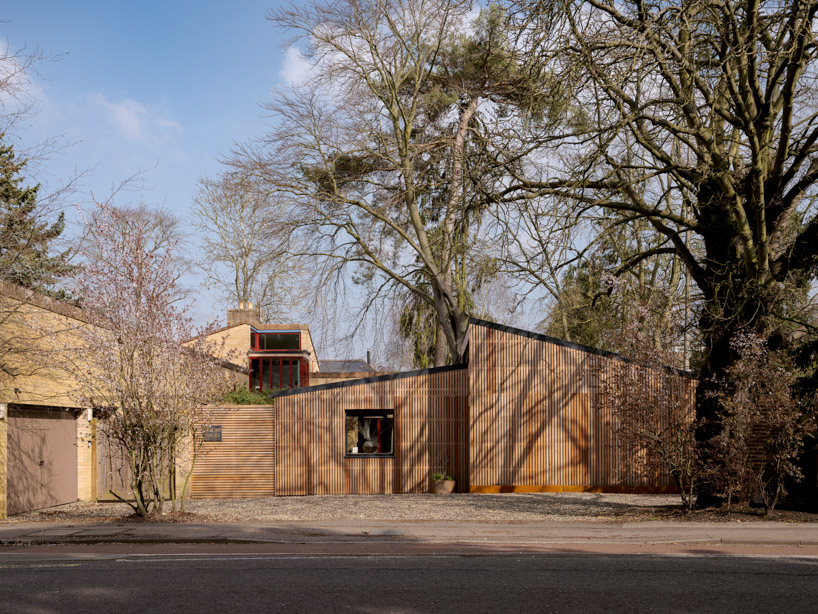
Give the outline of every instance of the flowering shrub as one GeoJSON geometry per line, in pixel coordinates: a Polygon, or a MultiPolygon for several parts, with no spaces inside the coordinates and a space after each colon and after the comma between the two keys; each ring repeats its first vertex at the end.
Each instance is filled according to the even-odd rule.
{"type": "MultiPolygon", "coordinates": [[[[80,329],[73,344],[59,348],[58,359],[77,384],[75,394],[82,405],[95,408],[95,413],[103,419],[102,430],[128,463],[132,500],[127,501],[139,516],[162,512],[166,490],[176,506],[176,466],[183,456],[196,448],[207,425],[206,404],[221,397],[226,381],[204,336],[207,330],[195,332],[182,302],[184,296],[177,283],[180,271],[172,236],[161,233],[156,221],[162,215],[143,208],[118,208],[108,204],[98,204],[87,228],[87,239],[83,245],[84,267],[77,280],[77,293],[84,298],[89,324],[80,329]]],[[[182,507],[191,469],[181,493],[182,507]]]]}

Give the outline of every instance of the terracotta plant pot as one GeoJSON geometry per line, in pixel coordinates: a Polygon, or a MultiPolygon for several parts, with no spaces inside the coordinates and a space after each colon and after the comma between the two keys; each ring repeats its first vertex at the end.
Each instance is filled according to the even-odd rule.
{"type": "Polygon", "coordinates": [[[455,480],[432,480],[432,492],[435,494],[450,494],[453,492],[455,485],[455,480]]]}

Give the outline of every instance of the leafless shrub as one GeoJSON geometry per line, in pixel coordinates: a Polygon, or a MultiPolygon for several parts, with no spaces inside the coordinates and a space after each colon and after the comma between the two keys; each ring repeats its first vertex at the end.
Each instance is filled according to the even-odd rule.
{"type": "Polygon", "coordinates": [[[728,371],[726,378],[718,382],[717,392],[723,412],[721,417],[722,429],[712,442],[714,457],[720,460],[719,469],[712,479],[725,498],[729,507],[734,500],[744,503],[760,498],[768,515],[786,494],[787,480],[800,480],[804,475],[795,461],[803,448],[804,438],[814,425],[802,410],[802,401],[792,393],[797,371],[784,351],[771,351],[762,337],[748,331],[734,339],[732,346],[739,358],[728,371]]]}
{"type": "Polygon", "coordinates": [[[695,437],[696,423],[694,414],[695,380],[665,365],[674,361],[669,351],[651,344],[650,327],[635,320],[623,328],[622,343],[631,349],[630,356],[635,362],[616,362],[600,379],[600,398],[608,405],[615,422],[626,464],[635,472],[647,472],[651,475],[665,474],[671,477],[680,492],[683,507],[689,512],[694,505],[697,488],[705,478],[706,472],[700,461],[695,437]]]}

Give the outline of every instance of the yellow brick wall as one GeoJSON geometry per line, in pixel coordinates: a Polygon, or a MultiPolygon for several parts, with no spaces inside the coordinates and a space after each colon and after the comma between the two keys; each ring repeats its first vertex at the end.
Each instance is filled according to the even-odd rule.
{"type": "Polygon", "coordinates": [[[223,377],[226,379],[228,387],[243,387],[247,385],[248,377],[248,373],[237,371],[233,369],[222,366],[221,372],[223,377]]]}
{"type": "Polygon", "coordinates": [[[76,423],[77,441],[78,495],[78,501],[91,501],[95,500],[94,485],[94,474],[95,446],[93,422],[88,420],[88,410],[78,412],[76,423]]]}
{"type": "Polygon", "coordinates": [[[310,352],[309,363],[309,369],[310,373],[319,371],[319,364],[317,354],[314,347],[310,332],[307,328],[301,328],[302,349],[310,352]]]}
{"type": "Polygon", "coordinates": [[[0,295],[0,350],[5,368],[0,371],[0,397],[12,402],[20,403],[72,407],[76,404],[72,397],[73,379],[68,374],[57,367],[53,356],[60,348],[81,342],[80,328],[88,325],[83,321],[51,310],[44,305],[21,301],[16,297],[0,295]]]}
{"type": "MultiPolygon", "coordinates": [[[[0,280],[0,356],[3,362],[0,372],[0,399],[6,403],[28,404],[72,408],[76,406],[73,379],[68,373],[58,368],[51,356],[61,348],[81,342],[80,329],[88,325],[81,310],[43,295],[0,280]]],[[[7,420],[0,420],[0,519],[5,518],[7,511],[7,420]]],[[[90,476],[84,476],[91,463],[82,458],[90,453],[86,440],[80,445],[81,433],[77,431],[77,448],[80,476],[78,486],[81,498],[90,488],[90,476]]]]}
{"type": "Polygon", "coordinates": [[[241,366],[247,367],[247,353],[250,348],[251,328],[250,324],[241,324],[212,334],[208,337],[215,345],[214,349],[217,357],[241,366]]]}

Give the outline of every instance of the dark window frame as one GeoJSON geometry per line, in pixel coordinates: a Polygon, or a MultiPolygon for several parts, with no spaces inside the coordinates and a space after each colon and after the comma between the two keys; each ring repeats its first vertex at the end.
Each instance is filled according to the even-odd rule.
{"type": "Polygon", "coordinates": [[[397,438],[395,411],[394,409],[379,408],[377,409],[348,409],[344,411],[343,434],[344,458],[395,458],[396,454],[397,438]],[[378,414],[383,414],[383,419],[391,420],[392,426],[392,451],[389,453],[351,453],[347,451],[347,418],[351,416],[367,416],[371,417],[378,414]]]}
{"type": "Polygon", "coordinates": [[[301,331],[260,331],[253,329],[251,331],[251,339],[250,348],[253,352],[276,353],[293,352],[302,350],[302,346],[301,331]],[[269,334],[272,335],[288,335],[297,336],[298,340],[297,348],[273,349],[260,349],[260,336],[269,334]]]}

